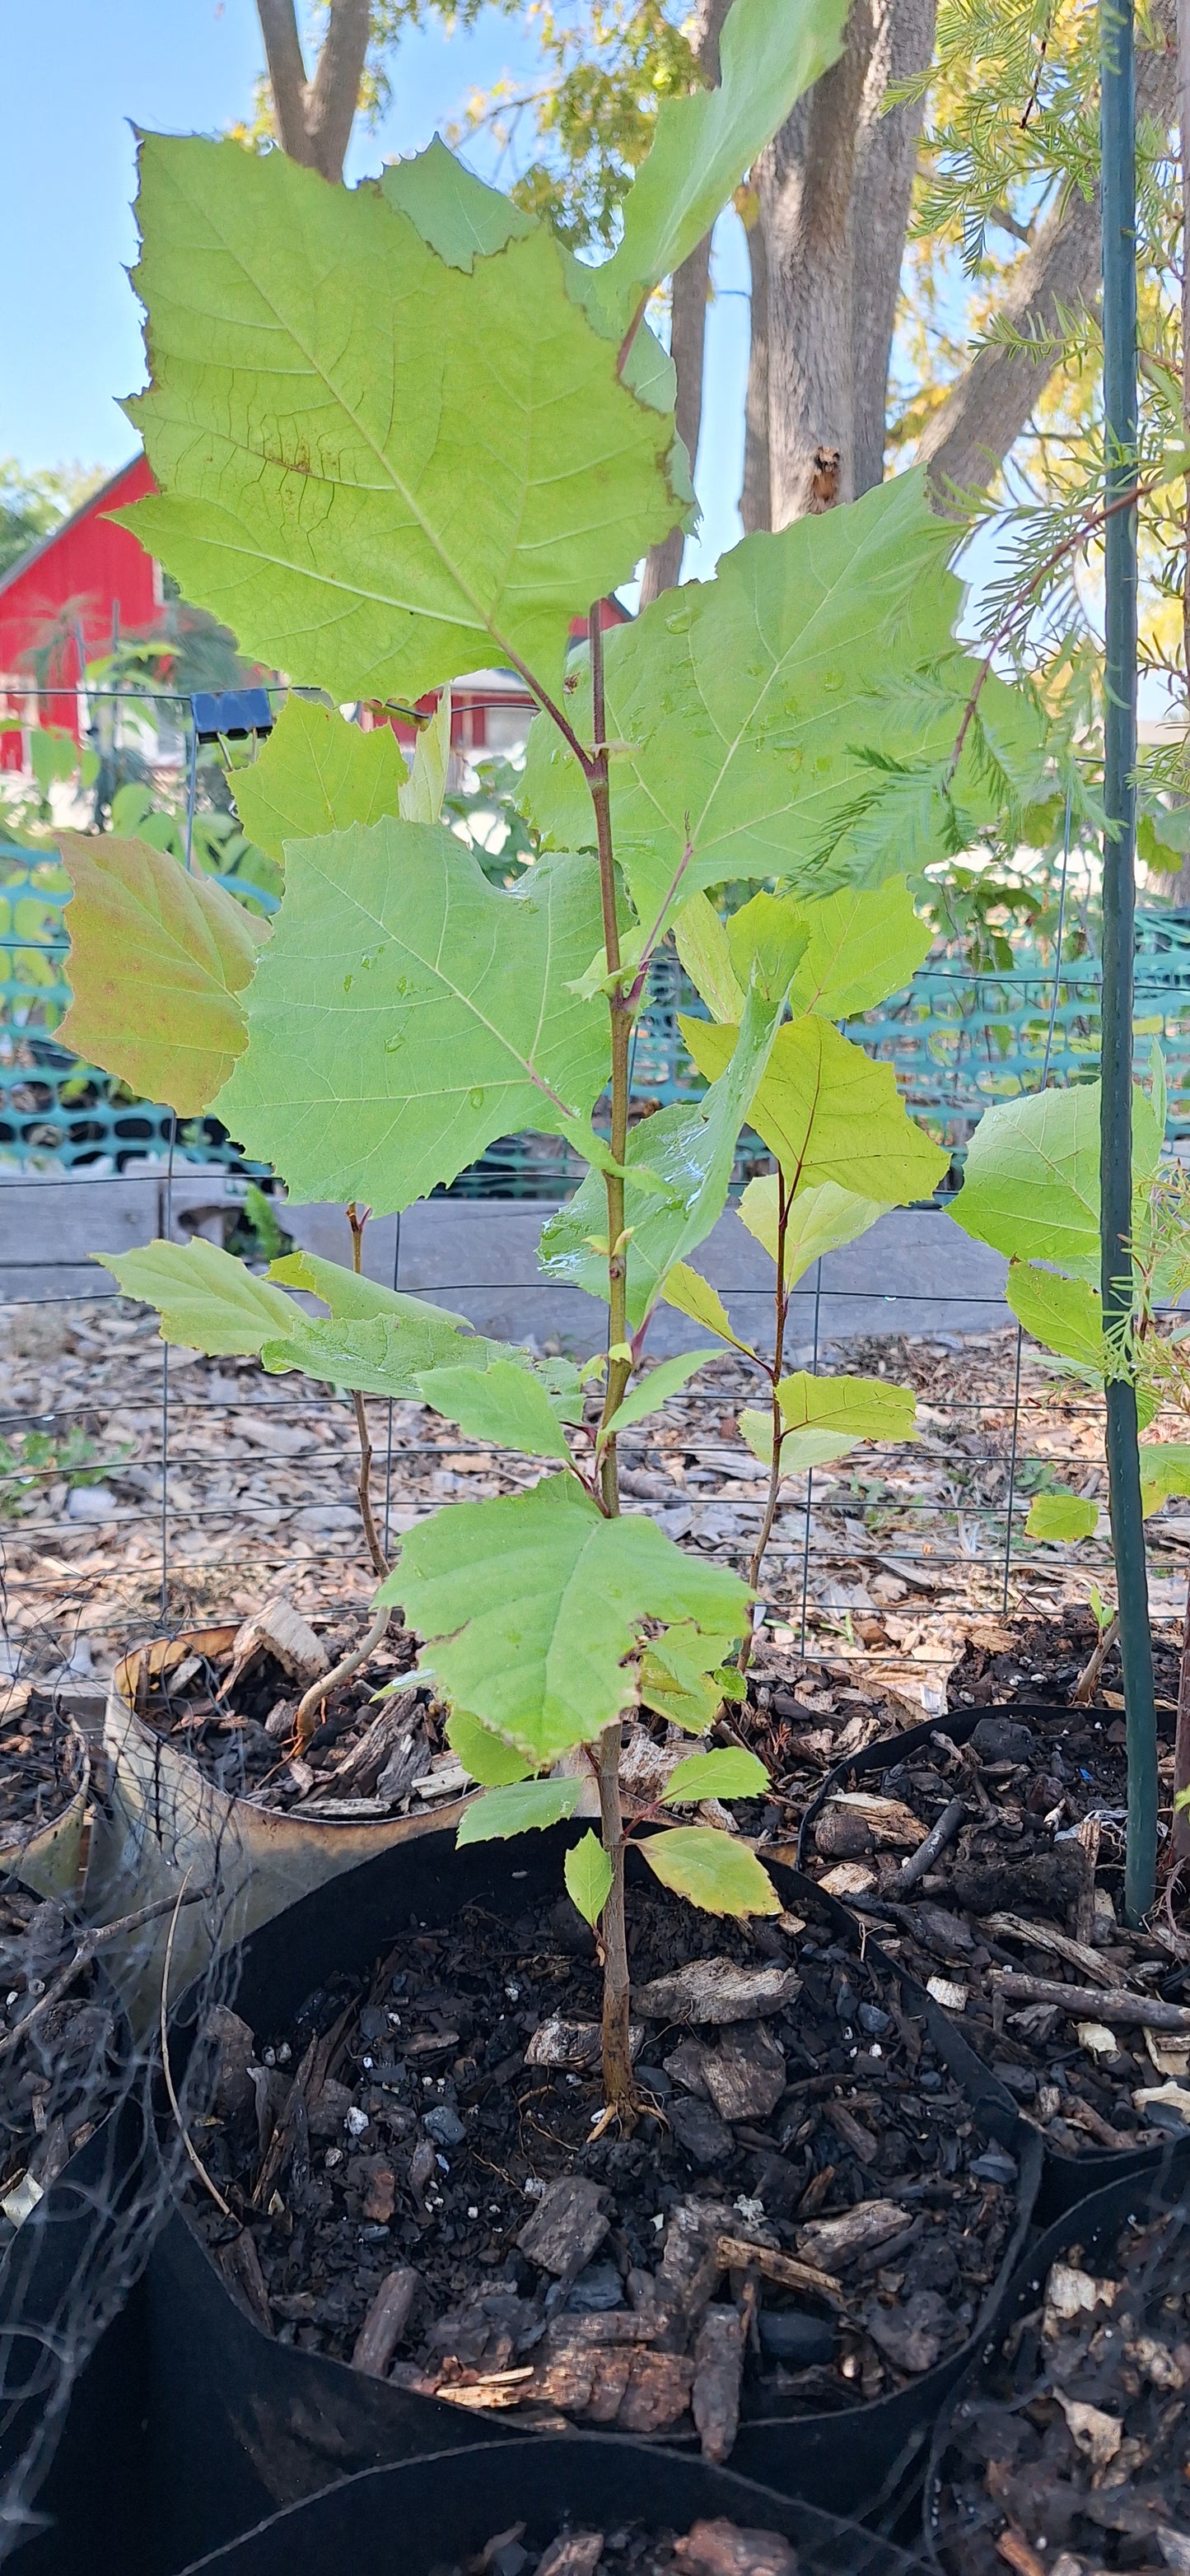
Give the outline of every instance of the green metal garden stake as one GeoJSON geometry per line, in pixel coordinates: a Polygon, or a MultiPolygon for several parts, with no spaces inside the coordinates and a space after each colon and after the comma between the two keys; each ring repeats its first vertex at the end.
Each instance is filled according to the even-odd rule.
{"type": "MultiPolygon", "coordinates": [[[[1107,489],[1105,540],[1105,804],[1108,827],[1104,837],[1101,1134],[1101,1274],[1104,1322],[1129,1314],[1132,1298],[1132,1185],[1131,1170],[1137,635],[1137,531],[1135,503],[1126,500],[1135,483],[1137,427],[1137,325],[1135,203],[1135,116],[1132,0],[1100,0],[1104,389],[1107,489]]],[[[1107,1386],[1107,1454],[1127,1732],[1128,1798],[1125,1913],[1135,1926],[1154,1901],[1158,1783],[1154,1693],[1134,1385],[1122,1379],[1107,1386]]]]}

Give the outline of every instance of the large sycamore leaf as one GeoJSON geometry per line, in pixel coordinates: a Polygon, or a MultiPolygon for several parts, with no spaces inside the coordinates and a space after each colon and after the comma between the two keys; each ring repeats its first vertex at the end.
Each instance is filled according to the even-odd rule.
{"type": "MultiPolygon", "coordinates": [[[[780,1164],[788,1185],[802,1191],[831,1180],[851,1194],[886,1207],[927,1197],[948,1167],[950,1157],[913,1124],[900,1099],[892,1066],[874,1062],[823,1019],[811,1015],[781,1027],[751,1104],[748,1118],[780,1164]]],[[[736,1032],[729,1027],[683,1016],[679,1024],[698,1070],[714,1083],[730,1060],[736,1032]]]]}
{"type": "MultiPolygon", "coordinates": [[[[950,1203],[950,1211],[963,1230],[1016,1260],[1048,1262],[1071,1278],[1100,1285],[1101,1266],[1099,1220],[1100,1088],[1098,1083],[1041,1091],[985,1111],[967,1150],[963,1188],[950,1203]]],[[[1162,1142],[1160,1125],[1147,1094],[1134,1085],[1132,1124],[1134,1231],[1139,1233],[1162,1142]]]]}
{"type": "Polygon", "coordinates": [[[780,1913],[781,1899],[756,1854],[737,1836],[711,1827],[680,1827],[641,1837],[636,1847],[661,1883],[705,1912],[739,1918],[780,1913]]]}
{"type": "MultiPolygon", "coordinates": [[[[753,989],[739,1029],[710,1032],[725,1039],[710,1087],[699,1103],[673,1103],[630,1131],[626,1155],[625,1216],[632,1233],[627,1250],[627,1308],[630,1325],[638,1328],[656,1301],[667,1273],[707,1236],[725,1206],[738,1136],[778,1033],[779,1002],[769,1002],[753,989]]],[[[607,1258],[591,1248],[606,1230],[606,1198],[601,1178],[592,1171],[572,1199],[543,1228],[538,1256],[546,1275],[608,1298],[607,1258]]]]}
{"type": "Polygon", "coordinates": [[[807,948],[789,995],[792,1013],[813,1012],[834,1021],[855,1016],[903,989],[927,956],[933,939],[929,927],[917,916],[905,879],[893,876],[877,887],[845,887],[823,900],[803,904],[800,913],[808,934],[807,948]]]}
{"type": "MultiPolygon", "coordinates": [[[[879,1379],[844,1376],[820,1377],[798,1371],[778,1384],[777,1393],[785,1429],[781,1452],[782,1473],[795,1474],[840,1456],[857,1443],[875,1440],[908,1441],[916,1440],[914,1391],[879,1379]]],[[[740,1415],[740,1431],[756,1456],[769,1464],[772,1452],[772,1412],[749,1410],[740,1415]]]]}
{"type": "Polygon", "coordinates": [[[567,1460],[570,1452],[559,1418],[541,1382],[510,1359],[499,1359],[484,1369],[467,1365],[465,1361],[428,1372],[419,1381],[424,1402],[460,1426],[466,1436],[524,1454],[567,1460]]]}
{"type": "Polygon", "coordinates": [[[146,308],[151,387],[129,405],[160,490],[121,516],[192,598],[231,624],[244,651],[327,689],[334,699],[393,696],[407,700],[476,666],[528,664],[546,684],[560,684],[570,622],[622,578],[679,513],[664,461],[673,426],[618,379],[614,345],[596,333],[567,288],[566,254],[542,225],[467,270],[448,264],[379,188],[333,188],[280,152],[257,158],[234,144],[151,136],[141,140],[138,210],[144,248],[134,281],[146,308]]]}
{"type": "Polygon", "coordinates": [[[219,1100],[218,1114],[238,1141],[283,1172],[293,1200],[363,1200],[379,1212],[399,1210],[453,1178],[495,1138],[524,1128],[562,1134],[582,1126],[608,1075],[607,1017],[570,991],[602,935],[597,874],[587,859],[563,857],[540,863],[510,892],[490,886],[472,852],[448,829],[388,820],[289,847],[285,895],[265,960],[248,997],[249,1049],[219,1100]]]}
{"type": "Polygon", "coordinates": [[[300,1311],[282,1289],[250,1272],[244,1263],[196,1235],[185,1247],[159,1240],[124,1255],[95,1255],[115,1278],[122,1294],[152,1304],[160,1312],[162,1340],[215,1355],[259,1354],[267,1342],[287,1340],[300,1311]]]}
{"type": "Polygon", "coordinates": [[[747,1618],[747,1588],[724,1569],[692,1562],[645,1517],[606,1519],[568,1474],[547,1479],[523,1495],[487,1503],[454,1505],[411,1530],[378,1600],[403,1604],[407,1621],[425,1640],[427,1661],[446,1695],[542,1765],[600,1732],[634,1697],[633,1680],[622,1668],[643,1619],[694,1621],[698,1626],[739,1635],[747,1618]]]}
{"type": "Polygon", "coordinates": [[[400,810],[399,799],[408,779],[407,765],[394,733],[386,725],[367,733],[321,705],[291,695],[255,761],[234,773],[234,791],[241,823],[249,838],[277,862],[284,863],[284,843],[320,837],[356,824],[369,825],[400,810]]]}
{"type": "Polygon", "coordinates": [[[599,304],[619,331],[626,331],[652,289],[676,269],[707,232],[764,146],[784,123],[795,102],[839,55],[847,0],[734,0],[720,35],[720,85],[661,103],[651,149],[624,203],[622,238],[611,259],[594,272],[599,304]]]}
{"type": "MultiPolygon", "coordinates": [[[[799,1191],[788,1211],[785,1241],[784,1285],[790,1289],[819,1258],[864,1234],[887,1211],[885,1206],[827,1181],[799,1191]]],[[[737,1212],[747,1228],[776,1261],[779,1241],[779,1185],[777,1175],[761,1175],[749,1182],[741,1195],[737,1212]]]]}
{"type": "Polygon", "coordinates": [[[253,975],[266,926],[210,879],[186,871],[173,856],[138,839],[61,833],[57,844],[74,892],[66,916],[71,941],[68,971],[74,999],[57,1036],[79,1056],[125,1081],[142,1097],[169,1104],[180,1116],[195,1116],[210,1104],[246,1043],[245,1011],[239,997],[253,975]]]}
{"type": "MultiPolygon", "coordinates": [[[[943,799],[934,797],[931,820],[916,819],[910,848],[897,820],[906,789],[896,763],[920,766],[949,760],[979,666],[951,645],[961,588],[946,566],[955,531],[929,509],[920,473],[895,476],[854,504],[800,519],[777,535],[754,534],[720,560],[715,580],[664,593],[632,623],[607,637],[605,660],[615,842],[639,914],[651,922],[675,885],[679,906],[705,886],[735,879],[789,879],[802,894],[822,896],[851,881],[873,884],[949,853],[952,825],[943,799]],[[925,703],[900,683],[921,667],[931,672],[925,703]],[[867,838],[861,855],[851,847],[852,819],[862,813],[867,838]],[[883,807],[894,821],[881,833],[883,807]]],[[[523,797],[550,842],[572,848],[591,839],[589,804],[579,766],[554,729],[537,719],[531,728],[523,797]]],[[[998,810],[998,792],[981,787],[974,752],[965,748],[953,784],[953,794],[973,822],[998,810]]],[[[590,680],[580,659],[579,686],[567,706],[580,737],[590,721],[590,680]]]]}

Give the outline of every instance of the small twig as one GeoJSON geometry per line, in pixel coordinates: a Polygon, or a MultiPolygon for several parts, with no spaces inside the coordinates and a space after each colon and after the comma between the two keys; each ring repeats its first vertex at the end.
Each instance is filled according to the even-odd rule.
{"type": "Polygon", "coordinates": [[[1190,2010],[1160,1999],[1118,1990],[1107,1991],[1072,1985],[996,1968],[990,1973],[994,1993],[999,1993],[1010,2011],[1017,2002],[1055,2004],[1072,2019],[1100,2020],[1106,2024],[1134,2024],[1182,2036],[1190,2033],[1190,2010]]]}
{"type": "Polygon", "coordinates": [[[295,1712],[295,1750],[301,1754],[314,1730],[314,1713],[320,1703],[324,1703],[331,1691],[357,1671],[380,1644],[387,1630],[393,1612],[386,1606],[378,1610],[366,1635],[356,1648],[343,1657],[327,1674],[321,1676],[304,1694],[295,1712]]]}
{"type": "MultiPolygon", "coordinates": [[[[357,1493],[366,1542],[374,1570],[383,1580],[390,1570],[380,1543],[372,1510],[370,1484],[373,1453],[369,1433],[364,1396],[357,1389],[352,1396],[360,1448],[360,1471],[357,1486],[357,1493]]],[[[345,1208],[352,1239],[353,1271],[357,1277],[362,1275],[362,1248],[364,1227],[371,1211],[367,1208],[360,1209],[354,1200],[345,1208]]]]}
{"type": "Polygon", "coordinates": [[[1088,1706],[1093,1698],[1108,1654],[1118,1638],[1119,1622],[1117,1614],[1102,1633],[1071,1693],[1071,1706],[1088,1706]]]}
{"type": "Polygon", "coordinates": [[[174,1940],[179,1916],[186,1894],[188,1871],[174,1907],[163,1964],[160,2011],[160,2036],[163,2074],[171,2107],[186,2154],[205,2187],[222,2212],[233,2224],[237,2224],[233,2212],[216,2187],[193,2145],[187,2129],[173,2081],[168,2040],[168,1992],[174,1940]]]}
{"type": "Polygon", "coordinates": [[[949,1802],[923,1841],[903,1864],[890,1893],[895,1898],[901,1897],[918,1884],[956,1835],[967,1814],[966,1801],[957,1796],[949,1802]]]}
{"type": "MultiPolygon", "coordinates": [[[[169,1911],[176,1901],[168,1897],[85,1934],[76,1949],[73,1959],[55,1978],[26,2014],[0,2039],[0,2059],[10,2052],[38,2018],[61,1998],[82,1968],[90,1964],[103,1946],[142,1927],[147,1922],[169,1911]]],[[[213,1891],[207,1885],[184,1897],[187,1904],[201,1901],[213,1891]]]]}

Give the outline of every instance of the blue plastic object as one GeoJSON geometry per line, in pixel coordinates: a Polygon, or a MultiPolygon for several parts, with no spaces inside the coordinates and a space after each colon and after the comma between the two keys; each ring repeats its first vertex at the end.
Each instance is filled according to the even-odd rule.
{"type": "Polygon", "coordinates": [[[242,738],[250,734],[265,735],[273,729],[274,719],[267,689],[259,687],[215,694],[200,691],[192,696],[191,706],[198,743],[206,743],[222,737],[242,738]]]}

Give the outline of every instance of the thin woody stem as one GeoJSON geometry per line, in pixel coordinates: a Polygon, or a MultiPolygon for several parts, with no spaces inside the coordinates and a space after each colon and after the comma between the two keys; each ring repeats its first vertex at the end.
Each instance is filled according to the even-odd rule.
{"type": "MultiPolygon", "coordinates": [[[[612,1870],[612,1886],[601,1917],[604,1963],[602,2050],[604,2087],[608,2104],[628,2123],[634,2114],[629,2019],[629,1978],[625,1919],[623,1822],[619,1780],[621,1730],[618,1718],[603,1731],[599,1744],[599,1783],[602,1839],[612,1870]]],[[[621,965],[610,810],[601,603],[595,602],[589,620],[594,740],[588,783],[595,815],[606,960],[608,976],[615,976],[621,965]]],[[[605,1173],[609,1258],[609,1347],[623,1352],[628,1342],[626,1289],[625,1194],[623,1177],[605,1173]]],[[[611,1028],[611,1152],[622,1172],[628,1129],[628,1069],[632,1011],[623,993],[614,985],[609,997],[611,1028]]],[[[606,1429],[621,1401],[631,1373],[631,1358],[609,1357],[601,1428],[606,1429]]],[[[601,1467],[601,1506],[611,1518],[620,1513],[615,1433],[606,1440],[601,1467]]]]}
{"type": "MultiPolygon", "coordinates": [[[[781,1484],[781,1452],[785,1428],[777,1390],[782,1373],[787,1301],[784,1284],[787,1229],[792,1192],[787,1192],[783,1174],[779,1170],[775,1305],[774,1355],[771,1369],[772,1447],[769,1484],[764,1515],[749,1569],[748,1583],[753,1593],[758,1590],[763,1563],[776,1512],[781,1484]]],[[[750,1625],[741,1646],[737,1667],[742,1674],[746,1673],[752,1654],[754,1630],[750,1625]]]]}
{"type": "MultiPolygon", "coordinates": [[[[357,1493],[366,1542],[374,1571],[383,1579],[390,1570],[380,1543],[371,1504],[371,1472],[373,1456],[364,1398],[360,1391],[354,1391],[352,1398],[360,1448],[360,1470],[357,1485],[357,1493]]],[[[353,1200],[346,1211],[352,1238],[353,1269],[356,1276],[361,1275],[363,1232],[370,1210],[358,1208],[353,1200]]]]}

